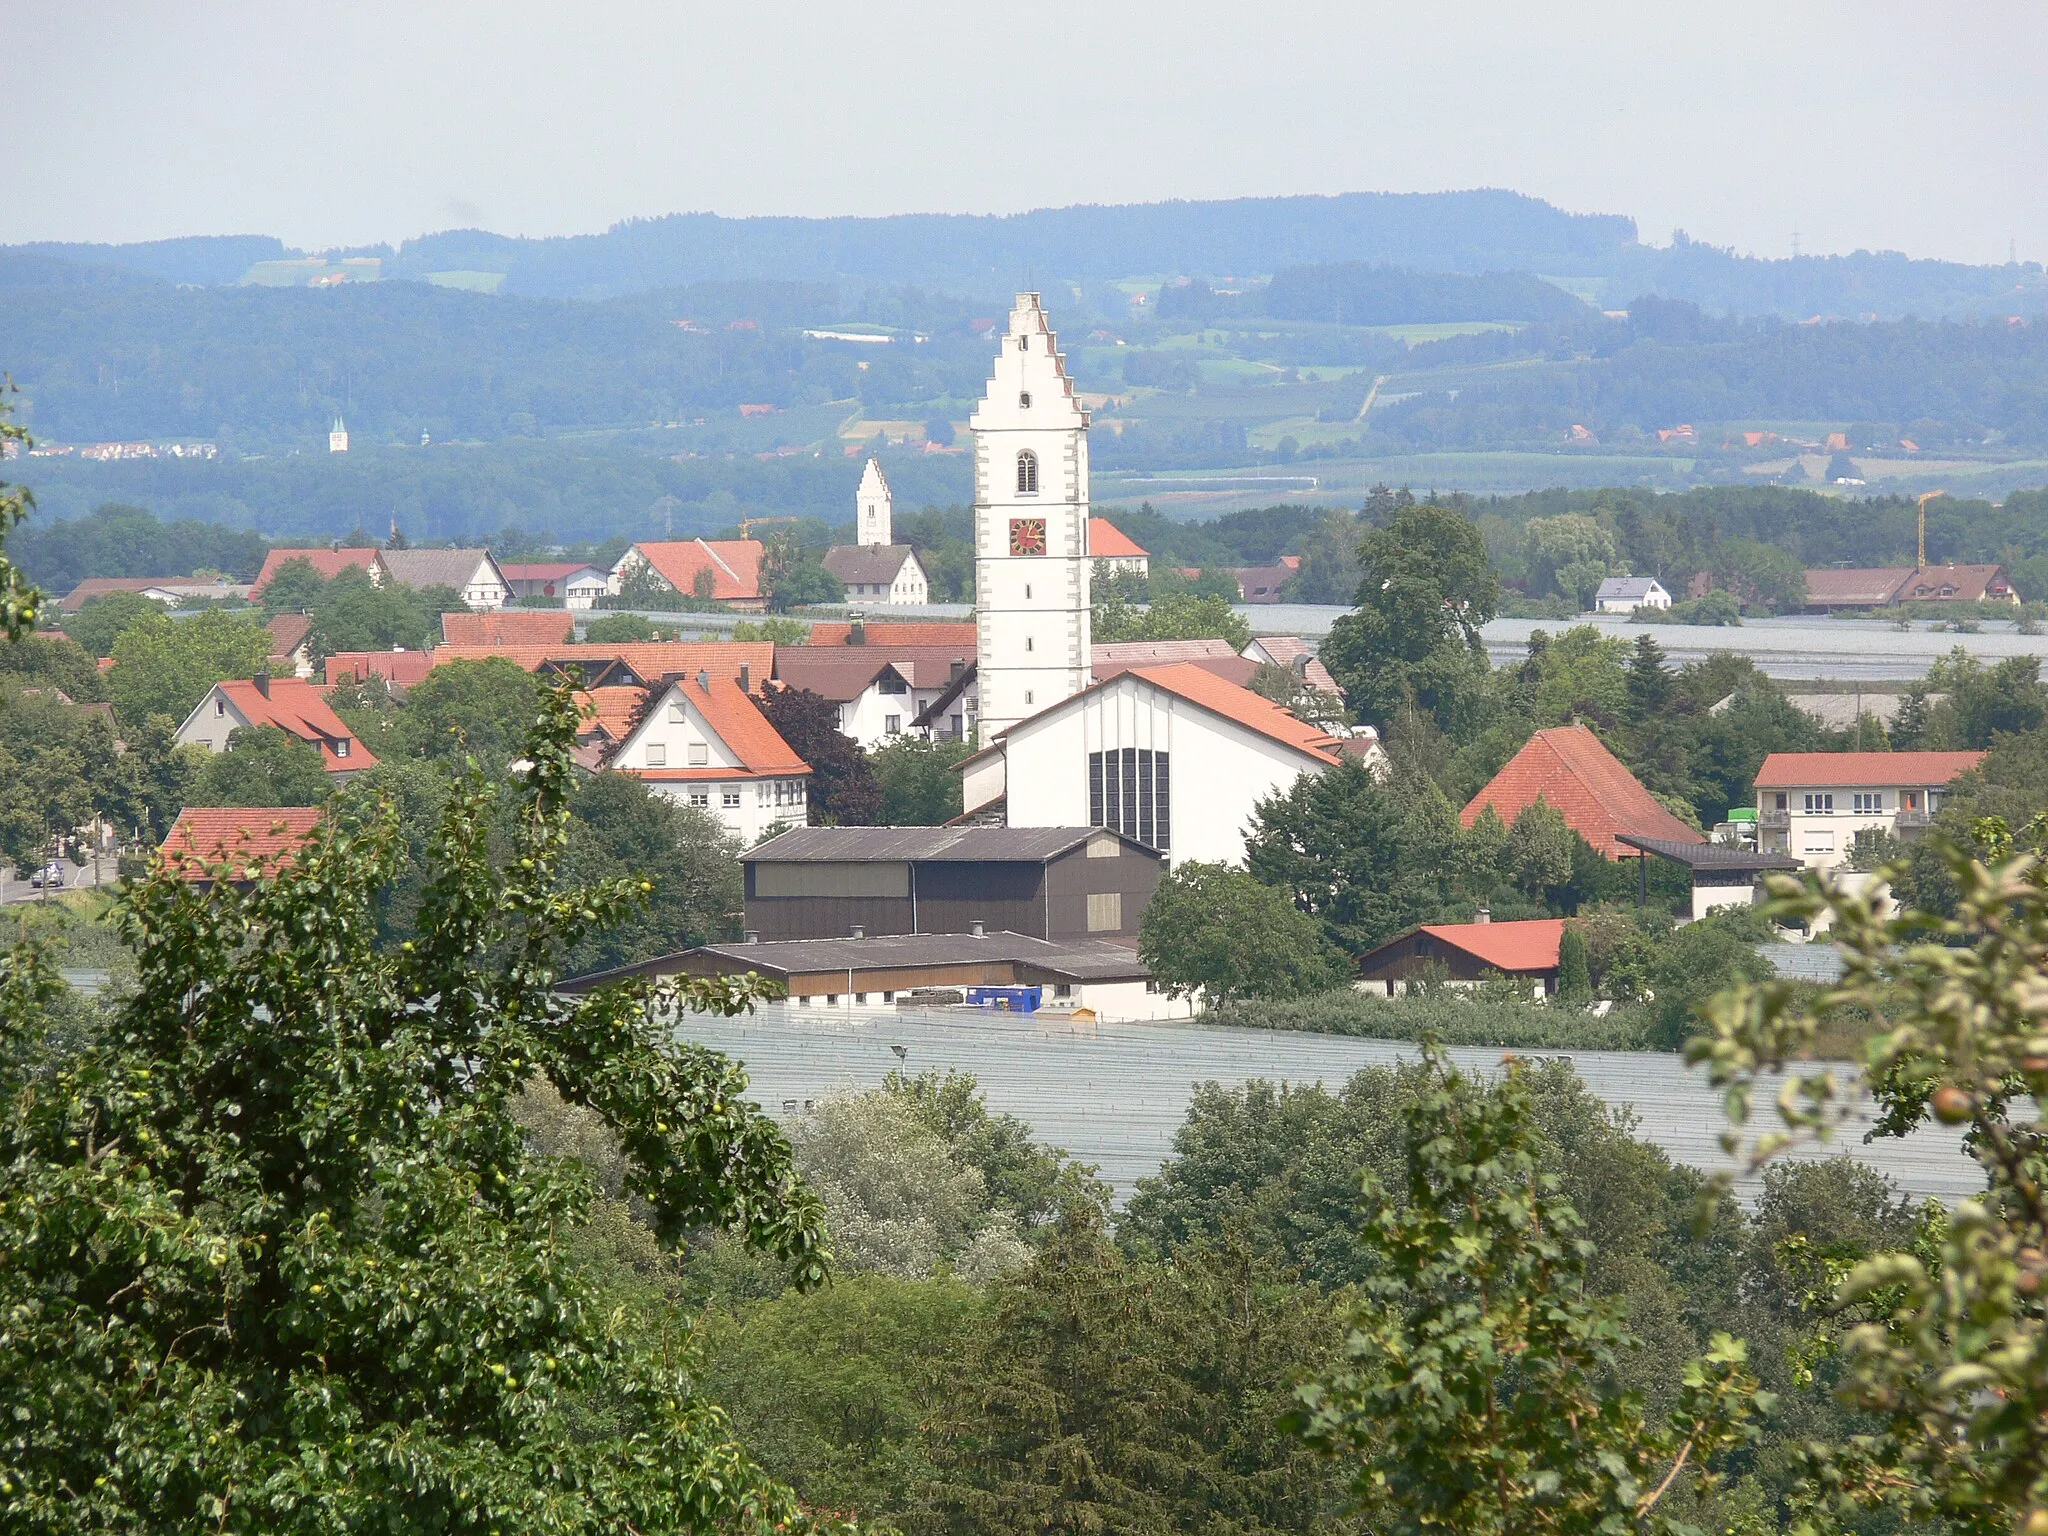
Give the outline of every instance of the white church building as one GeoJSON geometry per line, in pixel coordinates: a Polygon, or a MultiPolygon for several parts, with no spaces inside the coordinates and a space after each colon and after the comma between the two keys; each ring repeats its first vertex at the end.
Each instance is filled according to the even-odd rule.
{"type": "Polygon", "coordinates": [[[1249,690],[1189,663],[1136,667],[1095,684],[1091,656],[1089,415],[1077,398],[1038,294],[1019,295],[986,394],[974,413],[976,499],[977,661],[982,749],[960,765],[966,814],[1016,827],[1106,825],[1166,853],[1173,864],[1194,860],[1240,863],[1251,815],[1261,801],[1288,791],[1303,772],[1324,772],[1352,752],[1377,753],[1377,738],[1341,741],[1249,690]]]}
{"type": "Polygon", "coordinates": [[[822,560],[823,567],[841,582],[848,600],[867,606],[921,606],[929,601],[929,579],[910,546],[893,544],[892,496],[878,459],[868,458],[856,495],[856,544],[830,547],[822,560]]]}

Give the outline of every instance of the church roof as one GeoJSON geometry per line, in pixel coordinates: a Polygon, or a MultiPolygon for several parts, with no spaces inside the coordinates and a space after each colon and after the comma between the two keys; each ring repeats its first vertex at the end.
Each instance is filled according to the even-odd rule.
{"type": "Polygon", "coordinates": [[[914,554],[909,545],[840,545],[829,548],[822,560],[823,568],[843,583],[893,584],[914,554]]]}
{"type": "Polygon", "coordinates": [[[1176,662],[1128,668],[998,733],[999,739],[1074,705],[1078,701],[1129,676],[1297,751],[1328,767],[1340,763],[1340,743],[1318,727],[1307,724],[1279,705],[1206,669],[1198,662],[1176,662]]]}

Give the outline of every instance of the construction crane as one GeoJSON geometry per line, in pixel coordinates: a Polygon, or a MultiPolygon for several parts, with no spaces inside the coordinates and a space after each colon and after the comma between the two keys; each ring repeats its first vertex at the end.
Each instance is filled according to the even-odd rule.
{"type": "Polygon", "coordinates": [[[1945,490],[1938,489],[1922,494],[1917,500],[1918,513],[1917,518],[1917,569],[1925,569],[1927,564],[1926,545],[1926,503],[1945,494],[1945,490]]]}
{"type": "Polygon", "coordinates": [[[742,540],[752,538],[751,530],[757,525],[780,523],[795,523],[801,520],[795,516],[776,516],[743,519],[737,524],[742,540]]]}

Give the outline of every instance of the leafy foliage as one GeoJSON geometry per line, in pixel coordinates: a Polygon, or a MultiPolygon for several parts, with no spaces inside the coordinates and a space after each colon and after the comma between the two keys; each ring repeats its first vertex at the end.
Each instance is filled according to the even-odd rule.
{"type": "Polygon", "coordinates": [[[906,735],[869,754],[869,766],[883,796],[877,824],[895,826],[940,825],[961,814],[963,786],[953,767],[973,750],[969,742],[940,740],[906,735]]]}
{"type": "Polygon", "coordinates": [[[812,770],[807,796],[810,820],[813,825],[874,825],[882,815],[884,796],[864,749],[839,731],[836,705],[806,690],[780,688],[769,691],[758,701],[762,712],[792,749],[812,770]]]}
{"type": "Polygon", "coordinates": [[[332,788],[320,750],[276,727],[264,726],[236,731],[227,752],[202,754],[185,801],[187,805],[262,807],[315,806],[327,798],[332,788]]]}
{"type": "Polygon", "coordinates": [[[1432,1052],[1403,1120],[1404,1186],[1398,1201],[1369,1173],[1365,1196],[1377,1209],[1364,1234],[1370,1265],[1338,1366],[1303,1389],[1294,1424],[1312,1444],[1352,1461],[1352,1498],[1372,1523],[1399,1530],[1471,1532],[1685,1530],[1662,1501],[1681,1473],[1753,1441],[1758,1392],[1742,1343],[1718,1334],[1707,1354],[1686,1366],[1669,1415],[1651,1415],[1638,1393],[1613,1389],[1617,1357],[1634,1346],[1614,1308],[1586,1294],[1589,1244],[1577,1213],[1538,1164],[1532,1098],[1516,1066],[1492,1089],[1475,1086],[1432,1052]]]}
{"type": "Polygon", "coordinates": [[[181,723],[217,681],[249,678],[265,667],[271,650],[268,632],[248,618],[220,611],[208,611],[182,621],[161,614],[132,625],[115,641],[108,685],[114,707],[125,727],[137,727],[153,715],[165,715],[181,723]]]}
{"type": "MultiPolygon", "coordinates": [[[[473,1521],[507,1528],[689,1530],[802,1524],[792,1499],[752,1467],[679,1368],[683,1337],[636,1338],[569,1261],[564,1237],[589,1204],[589,1183],[570,1165],[529,1151],[512,1106],[536,1074],[602,1119],[626,1154],[625,1184],[665,1240],[705,1224],[729,1227],[813,1285],[824,1273],[817,1203],[794,1181],[785,1142],[743,1102],[744,1077],[722,1058],[675,1044],[652,991],[615,988],[571,1000],[550,989],[558,954],[635,899],[634,882],[559,887],[576,718],[565,693],[545,700],[518,801],[519,857],[496,869],[485,852],[499,791],[473,773],[458,780],[434,846],[417,939],[397,951],[375,949],[374,894],[393,866],[395,827],[388,806],[361,823],[332,817],[290,871],[242,890],[225,880],[202,892],[160,873],[127,896],[123,921],[139,957],[137,990],[104,1033],[66,1060],[37,1062],[54,982],[32,951],[0,967],[1,1223],[10,1260],[0,1275],[11,1340],[0,1356],[0,1394],[13,1408],[0,1440],[8,1524],[22,1530],[330,1529],[341,1523],[417,1532],[473,1521]]],[[[747,982],[688,982],[669,1002],[735,1012],[756,993],[747,982]]]]}
{"type": "Polygon", "coordinates": [[[1313,917],[1296,910],[1280,891],[1228,866],[1193,861],[1180,864],[1160,882],[1140,921],[1139,953],[1157,980],[1176,996],[1199,992],[1210,1005],[1222,1006],[1243,997],[1285,998],[1322,991],[1344,983],[1349,969],[1313,917]]]}

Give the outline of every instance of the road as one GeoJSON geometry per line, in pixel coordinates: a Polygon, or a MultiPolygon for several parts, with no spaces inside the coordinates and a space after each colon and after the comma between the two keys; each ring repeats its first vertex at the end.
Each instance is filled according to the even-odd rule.
{"type": "MultiPolygon", "coordinates": [[[[756,1102],[777,1118],[800,1112],[804,1103],[841,1089],[877,1087],[891,1070],[960,1070],[976,1076],[991,1108],[1019,1116],[1042,1139],[1096,1165],[1122,1201],[1167,1158],[1197,1083],[1239,1084],[1254,1079],[1338,1085],[1361,1068],[1415,1057],[1413,1045],[1331,1036],[1225,1029],[1189,1024],[1076,1025],[1017,1018],[871,1012],[824,1020],[809,1012],[795,1022],[785,1005],[773,1005],[750,1017],[727,1020],[688,1016],[679,1033],[745,1062],[756,1102]]],[[[1706,1170],[1735,1169],[1717,1142],[1726,1124],[1718,1095],[1677,1057],[1663,1053],[1529,1052],[1570,1058],[1590,1089],[1610,1105],[1629,1107],[1638,1119],[1637,1132],[1676,1160],[1706,1170]]],[[[1867,1117],[1847,1131],[1836,1145],[1887,1173],[1905,1193],[1953,1201],[1982,1187],[1954,1132],[1925,1130],[1902,1142],[1861,1143],[1867,1117]]],[[[1503,1053],[1489,1049],[1453,1049],[1449,1054],[1462,1067],[1494,1072],[1503,1053]]],[[[1761,1183],[1745,1175],[1735,1181],[1738,1195],[1753,1199],[1761,1183]]]]}
{"type": "MultiPolygon", "coordinates": [[[[82,869],[67,859],[63,860],[64,890],[94,886],[96,870],[100,884],[111,885],[118,880],[118,855],[109,853],[98,858],[97,865],[90,863],[82,869]]],[[[0,868],[0,905],[41,899],[44,893],[32,885],[27,877],[32,868],[19,873],[10,868],[0,868]]]]}

